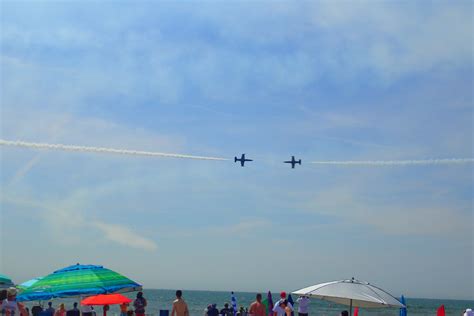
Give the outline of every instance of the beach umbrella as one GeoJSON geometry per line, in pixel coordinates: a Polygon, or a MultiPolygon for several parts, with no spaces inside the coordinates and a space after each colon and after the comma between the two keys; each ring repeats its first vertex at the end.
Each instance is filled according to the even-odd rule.
{"type": "Polygon", "coordinates": [[[121,294],[99,294],[101,295],[92,296],[88,297],[81,301],[81,305],[102,305],[104,306],[103,315],[106,316],[107,312],[107,310],[106,305],[110,305],[128,303],[132,302],[133,301],[129,298],[121,294]]]}
{"type": "Polygon", "coordinates": [[[141,285],[116,272],[97,265],[83,265],[77,264],[53,272],[53,273],[44,277],[22,292],[17,298],[18,301],[47,300],[58,297],[63,297],[86,296],[90,295],[138,291],[142,289],[141,285]]]}
{"type": "Polygon", "coordinates": [[[273,302],[272,295],[271,291],[268,291],[267,297],[268,303],[268,315],[273,315],[273,302]]]}
{"type": "MultiPolygon", "coordinates": [[[[401,307],[403,308],[400,308],[399,316],[407,316],[407,308],[405,307],[401,307]]],[[[406,306],[406,302],[404,296],[402,295],[400,299],[400,302],[404,305],[406,306]]]]}
{"type": "Polygon", "coordinates": [[[294,309],[293,311],[294,307],[294,302],[292,297],[290,293],[288,296],[288,301],[291,305],[293,309],[292,310],[291,315],[294,316],[294,309]]]}
{"type": "Polygon", "coordinates": [[[266,298],[262,300],[262,304],[264,305],[264,310],[267,311],[268,311],[268,298],[266,298]]]}
{"type": "Polygon", "coordinates": [[[81,305],[112,305],[116,304],[129,303],[133,300],[121,294],[116,293],[118,294],[103,294],[92,296],[86,298],[81,301],[81,305]]]}
{"type": "Polygon", "coordinates": [[[18,285],[17,284],[17,288],[21,291],[25,291],[28,288],[35,284],[37,282],[43,278],[41,277],[37,278],[34,278],[30,280],[24,282],[18,285]]]}
{"type": "Polygon", "coordinates": [[[8,277],[6,275],[0,274],[0,290],[3,289],[8,289],[9,287],[13,287],[14,285],[13,281],[8,277]]]}
{"type": "Polygon", "coordinates": [[[405,306],[389,293],[369,283],[356,280],[353,278],[350,280],[342,280],[319,284],[295,291],[293,294],[310,296],[337,303],[350,306],[350,314],[352,315],[352,306],[367,308],[395,307],[400,308],[405,306]]]}

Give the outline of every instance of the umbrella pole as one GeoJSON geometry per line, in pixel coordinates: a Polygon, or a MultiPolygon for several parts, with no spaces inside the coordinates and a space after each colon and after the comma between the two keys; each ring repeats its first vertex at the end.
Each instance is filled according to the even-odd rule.
{"type": "Polygon", "coordinates": [[[350,316],[352,316],[352,298],[350,301],[350,312],[349,310],[350,316]]]}

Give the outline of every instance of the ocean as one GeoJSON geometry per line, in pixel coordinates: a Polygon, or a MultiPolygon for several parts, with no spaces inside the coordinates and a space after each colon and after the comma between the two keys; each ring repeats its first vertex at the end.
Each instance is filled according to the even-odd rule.
{"type": "MultiPolygon", "coordinates": [[[[439,306],[445,304],[446,315],[453,316],[460,316],[463,311],[467,308],[474,308],[474,301],[428,299],[406,298],[409,316],[436,315],[436,311],[439,306]]],[[[230,292],[207,291],[183,290],[183,297],[187,303],[190,311],[190,316],[203,316],[205,307],[210,304],[217,304],[218,309],[223,308],[224,303],[231,301],[230,292]]],[[[158,316],[160,310],[169,309],[170,311],[172,302],[175,298],[175,290],[148,289],[143,291],[148,303],[146,314],[152,316],[158,316]]],[[[325,316],[338,316],[341,311],[349,308],[344,306],[326,302],[316,299],[311,299],[310,310],[310,315],[325,316]]],[[[360,309],[359,314],[361,316],[369,315],[392,316],[399,315],[399,309],[360,309]]],[[[248,307],[255,298],[256,293],[242,292],[234,292],[237,299],[238,306],[248,307]]],[[[78,301],[73,299],[55,299],[52,304],[56,306],[61,302],[65,303],[67,309],[71,308],[74,301],[78,301]]],[[[119,316],[119,311],[118,306],[111,306],[108,316],[119,316]]],[[[98,316],[102,316],[102,308],[97,306],[96,310],[98,316]]],[[[131,298],[134,298],[133,292],[125,295],[131,298]]],[[[276,292],[273,296],[275,301],[279,292],[276,292]]],[[[266,293],[262,293],[263,297],[266,298],[266,293]]],[[[31,307],[33,303],[27,303],[31,307]]]]}

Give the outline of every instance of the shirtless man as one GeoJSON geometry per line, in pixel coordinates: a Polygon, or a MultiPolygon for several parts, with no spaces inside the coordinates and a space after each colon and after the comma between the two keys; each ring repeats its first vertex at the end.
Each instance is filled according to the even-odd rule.
{"type": "Polygon", "coordinates": [[[171,316],[189,316],[189,312],[188,307],[186,303],[182,298],[182,291],[177,289],[176,294],[177,299],[173,302],[172,313],[171,311],[171,316]]]}
{"type": "Polygon", "coordinates": [[[267,314],[264,306],[261,301],[262,300],[262,296],[260,293],[256,295],[256,301],[251,304],[249,308],[249,315],[254,316],[264,316],[267,314]]]}

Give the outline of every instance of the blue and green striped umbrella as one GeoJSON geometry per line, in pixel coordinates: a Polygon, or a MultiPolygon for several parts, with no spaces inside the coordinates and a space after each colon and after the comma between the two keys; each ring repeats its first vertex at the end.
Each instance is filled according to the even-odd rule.
{"type": "Polygon", "coordinates": [[[107,269],[102,266],[90,265],[80,265],[78,264],[58,270],[51,274],[46,276],[32,285],[20,294],[16,300],[21,301],[46,300],[58,297],[82,296],[122,292],[129,292],[141,290],[141,285],[112,270],[107,269]]]}
{"type": "Polygon", "coordinates": [[[17,285],[16,287],[21,291],[24,291],[36,283],[43,278],[41,277],[37,278],[36,278],[29,280],[17,285]]]}
{"type": "Polygon", "coordinates": [[[0,289],[5,289],[14,286],[14,284],[10,278],[5,275],[1,274],[0,275],[0,289]]]}

